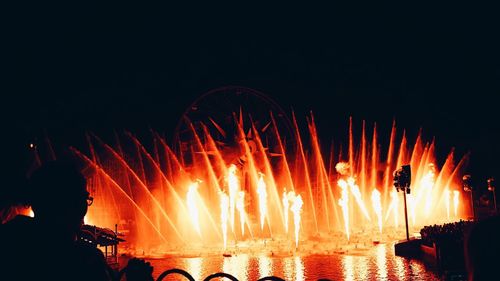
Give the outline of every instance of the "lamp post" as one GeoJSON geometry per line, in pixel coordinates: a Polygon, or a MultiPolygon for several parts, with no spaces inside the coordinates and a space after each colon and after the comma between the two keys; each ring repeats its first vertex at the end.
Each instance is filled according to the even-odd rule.
{"type": "Polygon", "coordinates": [[[488,190],[492,192],[493,194],[494,207],[495,213],[496,214],[498,213],[497,209],[496,196],[495,185],[495,181],[493,177],[491,177],[487,179],[488,190]]]}
{"type": "Polygon", "coordinates": [[[406,193],[410,194],[411,174],[411,170],[410,165],[404,165],[399,169],[395,171],[394,170],[393,179],[394,186],[396,189],[396,191],[403,191],[404,205],[405,219],[406,235],[407,241],[409,241],[408,218],[407,214],[407,210],[406,193]]]}
{"type": "Polygon", "coordinates": [[[473,190],[472,183],[472,179],[471,175],[467,174],[463,176],[462,180],[463,190],[470,193],[471,208],[472,210],[473,216],[473,220],[475,220],[476,216],[474,206],[473,190]]]}

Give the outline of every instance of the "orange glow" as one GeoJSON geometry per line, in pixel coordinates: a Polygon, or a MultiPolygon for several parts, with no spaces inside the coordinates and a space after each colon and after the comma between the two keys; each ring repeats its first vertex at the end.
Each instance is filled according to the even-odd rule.
{"type": "Polygon", "coordinates": [[[415,196],[412,194],[408,194],[406,195],[407,199],[407,205],[409,214],[409,219],[411,219],[412,225],[413,226],[415,226],[416,218],[415,207],[416,203],[415,200],[415,196]]]}
{"type": "Polygon", "coordinates": [[[148,148],[129,132],[117,138],[115,148],[94,136],[89,136],[88,155],[72,147],[73,152],[92,170],[97,171],[90,180],[94,202],[90,208],[84,222],[114,229],[115,224],[126,232],[131,233],[130,248],[160,251],[181,245],[187,237],[204,237],[197,240],[201,247],[215,247],[226,250],[230,239],[231,250],[245,247],[254,239],[290,239],[289,248],[297,247],[302,237],[314,237],[318,234],[344,232],[348,240],[361,229],[381,233],[398,226],[402,213],[402,201],[392,185],[392,171],[405,163],[411,164],[412,174],[411,192],[408,196],[408,214],[414,227],[459,218],[459,187],[456,183],[467,157],[456,163],[452,153],[448,157],[449,161],[439,169],[435,166],[434,143],[425,143],[419,133],[412,147],[411,140],[396,132],[395,122],[387,137],[389,149],[380,147],[385,141],[377,131],[378,127],[368,128],[366,121],[358,131],[354,119],[349,119],[348,143],[335,142],[327,152],[312,117],[307,119],[308,131],[303,132],[294,116],[290,128],[291,134],[285,134],[279,124],[279,119],[253,120],[240,112],[234,114],[234,136],[230,136],[223,122],[212,116],[206,123],[185,121],[190,135],[171,148],[163,137],[154,132],[154,149],[148,148]],[[452,201],[454,217],[450,218],[452,201]]]}
{"type": "Polygon", "coordinates": [[[284,223],[285,229],[285,233],[288,233],[288,218],[289,202],[287,194],[285,189],[283,193],[282,199],[283,205],[284,215],[285,225],[284,223]]]}
{"type": "Polygon", "coordinates": [[[447,216],[447,220],[451,219],[450,218],[450,191],[447,187],[444,191],[445,201],[446,212],[447,216]]]}
{"type": "Polygon", "coordinates": [[[454,209],[454,216],[457,217],[458,215],[459,196],[459,191],[455,190],[453,192],[454,197],[453,195],[454,209]]]}
{"type": "Polygon", "coordinates": [[[435,175],[433,171],[431,170],[426,174],[422,180],[422,184],[421,185],[424,190],[425,196],[424,212],[425,218],[429,216],[431,212],[431,208],[433,205],[433,188],[435,181],[435,175]]]}
{"type": "Polygon", "coordinates": [[[227,248],[227,232],[228,228],[227,224],[228,218],[229,203],[229,199],[227,195],[223,192],[220,192],[220,199],[221,219],[221,227],[223,236],[223,240],[224,250],[228,249],[227,248]]]}
{"type": "Polygon", "coordinates": [[[399,202],[398,193],[396,190],[392,190],[390,194],[391,200],[390,206],[388,211],[387,214],[388,216],[392,210],[392,212],[394,219],[394,226],[397,228],[399,226],[398,222],[398,218],[399,214],[398,209],[399,202]]]}

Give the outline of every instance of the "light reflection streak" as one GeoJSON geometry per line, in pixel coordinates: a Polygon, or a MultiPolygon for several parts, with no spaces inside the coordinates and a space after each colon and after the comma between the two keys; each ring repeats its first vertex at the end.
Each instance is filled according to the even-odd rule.
{"type": "Polygon", "coordinates": [[[358,260],[357,265],[358,265],[355,270],[355,271],[358,276],[356,276],[356,280],[368,280],[369,274],[369,268],[368,257],[364,257],[366,256],[362,257],[356,257],[358,260]]]}
{"type": "Polygon", "coordinates": [[[238,280],[243,281],[248,281],[249,264],[249,260],[248,255],[243,254],[241,255],[231,257],[227,257],[223,259],[223,266],[222,271],[226,273],[228,273],[236,277],[238,280]]]}
{"type": "Polygon", "coordinates": [[[349,281],[355,281],[354,274],[353,257],[351,256],[345,255],[347,256],[343,256],[342,261],[342,265],[344,277],[344,280],[349,281]]]}
{"type": "Polygon", "coordinates": [[[258,257],[259,271],[259,279],[265,277],[272,275],[272,259],[266,256],[260,256],[258,257]]]}
{"type": "Polygon", "coordinates": [[[284,274],[285,280],[293,280],[294,272],[294,266],[292,258],[285,258],[284,261],[284,274]]]}
{"type": "Polygon", "coordinates": [[[305,280],[304,269],[304,264],[301,258],[301,257],[296,256],[294,259],[295,267],[295,280],[300,281],[301,281],[305,280]]]}
{"type": "Polygon", "coordinates": [[[386,257],[387,251],[385,243],[377,246],[376,253],[377,276],[378,281],[379,280],[387,280],[387,268],[386,257]]]}
{"type": "Polygon", "coordinates": [[[185,260],[186,262],[186,266],[187,270],[195,280],[201,280],[202,276],[202,266],[203,258],[199,257],[197,258],[189,258],[185,260]]]}
{"type": "Polygon", "coordinates": [[[411,262],[409,265],[410,271],[410,275],[413,276],[421,276],[424,271],[425,273],[425,269],[423,265],[424,264],[422,264],[418,262],[411,262]]]}
{"type": "Polygon", "coordinates": [[[403,258],[399,257],[394,257],[396,265],[394,269],[395,270],[395,274],[397,275],[399,280],[404,280],[405,276],[405,269],[403,261],[403,258]]]}

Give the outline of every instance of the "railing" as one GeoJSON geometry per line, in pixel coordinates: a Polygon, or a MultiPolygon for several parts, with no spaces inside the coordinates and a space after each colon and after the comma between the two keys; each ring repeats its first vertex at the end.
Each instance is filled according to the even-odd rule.
{"type": "MultiPolygon", "coordinates": [[[[175,269],[170,269],[165,271],[158,277],[156,281],[161,281],[167,276],[171,274],[178,274],[183,275],[186,279],[191,281],[195,281],[193,277],[187,272],[181,269],[173,268],[175,269]]],[[[218,272],[208,276],[204,279],[202,280],[207,281],[211,280],[215,278],[226,278],[232,281],[238,281],[238,279],[232,275],[227,273],[222,272],[218,272]]],[[[269,276],[258,279],[258,281],[285,281],[284,279],[274,276],[269,276]]]]}
{"type": "MultiPolygon", "coordinates": [[[[195,281],[195,279],[186,271],[181,269],[175,268],[164,271],[160,274],[156,281],[161,281],[168,276],[174,274],[182,275],[185,279],[191,281],[195,281]]],[[[237,278],[230,274],[222,272],[217,272],[206,277],[203,281],[208,281],[217,278],[227,278],[228,280],[235,281],[239,281],[237,278]]],[[[279,277],[273,276],[266,276],[268,277],[263,277],[257,280],[258,281],[284,281],[286,280],[279,277]]],[[[329,279],[318,279],[318,281],[332,281],[329,279]]],[[[121,271],[120,278],[124,275],[121,271]]]]}

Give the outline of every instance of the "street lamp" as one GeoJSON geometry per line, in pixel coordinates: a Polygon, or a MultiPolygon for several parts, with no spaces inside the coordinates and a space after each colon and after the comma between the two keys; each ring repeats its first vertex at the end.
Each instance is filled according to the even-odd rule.
{"type": "Polygon", "coordinates": [[[463,190],[470,193],[471,208],[473,213],[473,219],[474,221],[476,217],[475,213],[474,204],[473,194],[472,179],[471,175],[467,174],[463,176],[462,181],[463,190]]]}
{"type": "Polygon", "coordinates": [[[410,165],[404,165],[399,169],[395,171],[394,170],[393,178],[393,182],[394,186],[398,192],[401,191],[403,192],[404,202],[405,219],[406,235],[407,241],[409,241],[408,219],[407,212],[406,193],[410,194],[411,174],[411,170],[410,165]]]}
{"type": "Polygon", "coordinates": [[[497,210],[496,196],[495,185],[495,179],[492,177],[491,177],[487,179],[488,190],[492,192],[493,193],[493,197],[494,203],[495,214],[497,214],[498,211],[497,210]]]}

